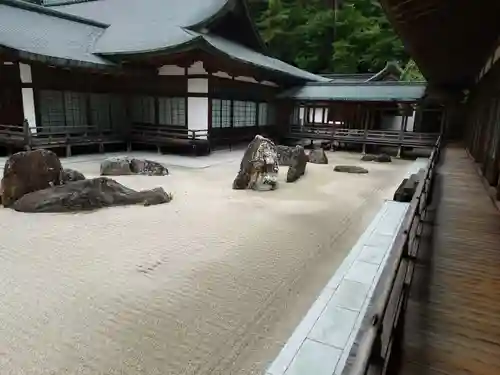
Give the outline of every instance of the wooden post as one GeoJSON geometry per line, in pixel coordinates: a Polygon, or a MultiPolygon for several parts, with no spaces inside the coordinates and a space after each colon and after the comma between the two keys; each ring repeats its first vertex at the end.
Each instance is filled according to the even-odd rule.
{"type": "Polygon", "coordinates": [[[397,158],[400,158],[402,155],[402,147],[405,129],[406,128],[407,118],[406,112],[403,112],[403,113],[401,121],[401,125],[399,137],[399,145],[398,149],[397,158]]]}
{"type": "Polygon", "coordinates": [[[70,157],[72,155],[71,150],[71,145],[67,144],[66,147],[66,157],[70,157]]]}
{"type": "Polygon", "coordinates": [[[363,144],[362,153],[364,156],[366,153],[366,144],[368,136],[368,132],[369,120],[370,114],[369,109],[367,110],[365,109],[362,117],[363,121],[364,129],[364,140],[363,144]]]}

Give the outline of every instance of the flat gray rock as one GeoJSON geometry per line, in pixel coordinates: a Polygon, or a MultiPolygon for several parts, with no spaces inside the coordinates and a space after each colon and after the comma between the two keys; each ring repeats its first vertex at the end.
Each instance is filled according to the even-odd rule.
{"type": "Polygon", "coordinates": [[[357,166],[339,165],[334,167],[334,171],[339,172],[357,174],[364,174],[368,173],[368,170],[364,168],[357,166]]]}

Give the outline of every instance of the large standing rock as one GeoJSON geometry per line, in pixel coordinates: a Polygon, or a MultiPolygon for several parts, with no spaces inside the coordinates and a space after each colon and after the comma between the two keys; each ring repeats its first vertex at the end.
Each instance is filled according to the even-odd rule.
{"type": "Polygon", "coordinates": [[[294,148],[294,147],[287,146],[283,145],[278,145],[277,148],[278,158],[278,162],[280,166],[291,166],[292,162],[292,156],[294,148]]]}
{"type": "Polygon", "coordinates": [[[168,169],[160,163],[145,159],[141,159],[124,157],[106,158],[101,164],[100,171],[102,176],[115,176],[136,174],[152,176],[164,176],[169,174],[168,169]]]}
{"type": "Polygon", "coordinates": [[[328,164],[328,158],[323,148],[320,149],[315,149],[310,151],[308,156],[308,160],[310,163],[317,164],[328,164]]]}
{"type": "Polygon", "coordinates": [[[339,165],[334,167],[334,171],[339,172],[349,173],[358,174],[364,174],[368,173],[368,170],[364,168],[357,166],[339,165]]]}
{"type": "Polygon", "coordinates": [[[18,199],[28,193],[62,184],[62,167],[59,159],[55,153],[47,150],[29,151],[19,152],[11,156],[6,162],[4,169],[4,173],[1,185],[2,197],[2,202],[5,207],[10,206],[18,199]]]}
{"type": "Polygon", "coordinates": [[[305,172],[306,166],[308,161],[308,157],[306,154],[303,146],[295,146],[292,153],[292,161],[287,173],[287,182],[294,182],[300,178],[305,172]]]}
{"type": "Polygon", "coordinates": [[[64,185],[52,187],[27,194],[15,202],[11,207],[17,211],[24,212],[68,212],[92,210],[104,207],[127,205],[142,204],[146,206],[170,202],[172,199],[172,195],[167,193],[161,188],[156,188],[151,190],[137,191],[128,188],[109,178],[101,177],[99,178],[69,182],[64,185]]]}
{"type": "Polygon", "coordinates": [[[69,182],[79,181],[81,180],[85,180],[85,176],[80,172],[79,171],[68,168],[64,168],[62,174],[62,183],[65,184],[69,182]]]}
{"type": "Polygon", "coordinates": [[[240,169],[233,183],[233,189],[273,190],[277,187],[278,161],[277,149],[274,143],[270,140],[259,135],[258,134],[248,146],[240,164],[240,169]]]}

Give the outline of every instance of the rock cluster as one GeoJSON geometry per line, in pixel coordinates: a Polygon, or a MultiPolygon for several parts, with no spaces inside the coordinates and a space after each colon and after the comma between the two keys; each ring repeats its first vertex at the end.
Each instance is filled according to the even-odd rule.
{"type": "Polygon", "coordinates": [[[64,168],[62,172],[62,183],[65,184],[69,182],[79,181],[81,180],[85,180],[85,176],[80,172],[72,169],[66,168],[64,168]]]}
{"type": "Polygon", "coordinates": [[[381,163],[392,162],[392,160],[390,156],[386,154],[374,155],[368,154],[366,154],[362,156],[361,160],[364,161],[373,161],[381,163]]]}
{"type": "Polygon", "coordinates": [[[298,180],[301,176],[305,174],[305,171],[308,160],[308,156],[306,154],[303,146],[296,145],[292,150],[290,166],[287,173],[287,177],[286,182],[294,182],[298,180]]]}
{"type": "Polygon", "coordinates": [[[291,147],[283,145],[278,145],[277,148],[278,158],[278,162],[280,166],[291,166],[292,162],[292,156],[294,148],[295,147],[291,147]]]}
{"type": "MultiPolygon", "coordinates": [[[[170,202],[173,196],[167,193],[161,188],[156,188],[151,190],[137,191],[130,189],[109,178],[85,179],[84,175],[77,171],[70,169],[63,169],[59,159],[53,152],[45,150],[37,150],[17,153],[11,156],[6,163],[0,191],[3,205],[24,212],[61,212],[89,210],[105,207],[120,205],[138,204],[151,205],[170,202]]],[[[144,173],[158,170],[156,166],[146,164],[141,167],[144,173]]]]}
{"type": "Polygon", "coordinates": [[[233,189],[250,189],[262,191],[273,190],[277,188],[277,177],[279,168],[278,163],[278,154],[276,145],[270,140],[259,135],[257,135],[248,146],[240,164],[240,169],[233,183],[233,189]]]}
{"type": "Polygon", "coordinates": [[[151,176],[164,176],[169,174],[168,169],[160,163],[145,159],[141,159],[125,157],[106,158],[101,164],[100,169],[101,176],[110,176],[131,175],[135,174],[151,176]]]}
{"type": "Polygon", "coordinates": [[[128,188],[109,178],[101,177],[97,178],[77,181],[54,187],[41,190],[25,195],[16,201],[12,206],[14,210],[22,212],[65,212],[86,211],[106,207],[114,206],[142,204],[146,206],[167,203],[172,200],[172,196],[168,194],[161,188],[156,188],[151,190],[137,191],[128,188]]]}
{"type": "Polygon", "coordinates": [[[308,160],[310,163],[317,164],[328,164],[328,158],[324,150],[325,149],[319,148],[321,149],[315,149],[310,151],[308,156],[308,160]]]}

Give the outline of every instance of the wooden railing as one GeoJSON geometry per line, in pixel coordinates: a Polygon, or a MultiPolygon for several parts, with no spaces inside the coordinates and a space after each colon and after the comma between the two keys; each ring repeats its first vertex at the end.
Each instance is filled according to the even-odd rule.
{"type": "Polygon", "coordinates": [[[329,125],[317,125],[313,126],[291,126],[288,137],[299,139],[306,139],[329,140],[342,142],[383,144],[390,145],[392,144],[400,146],[427,146],[431,147],[436,141],[438,134],[434,133],[405,132],[390,130],[368,130],[358,129],[336,128],[329,125]]]}
{"type": "Polygon", "coordinates": [[[130,141],[149,141],[161,144],[164,143],[193,143],[200,142],[198,143],[208,142],[208,130],[190,130],[186,127],[176,126],[156,125],[133,123],[130,132],[130,141]]]}
{"type": "Polygon", "coordinates": [[[402,345],[404,325],[404,318],[413,277],[415,262],[418,256],[423,226],[427,213],[435,170],[439,159],[441,142],[440,136],[435,144],[427,166],[419,183],[401,227],[390,251],[389,258],[381,277],[376,287],[367,316],[369,325],[362,335],[352,366],[344,371],[344,375],[381,375],[392,373],[391,364],[391,354],[402,345]]]}

